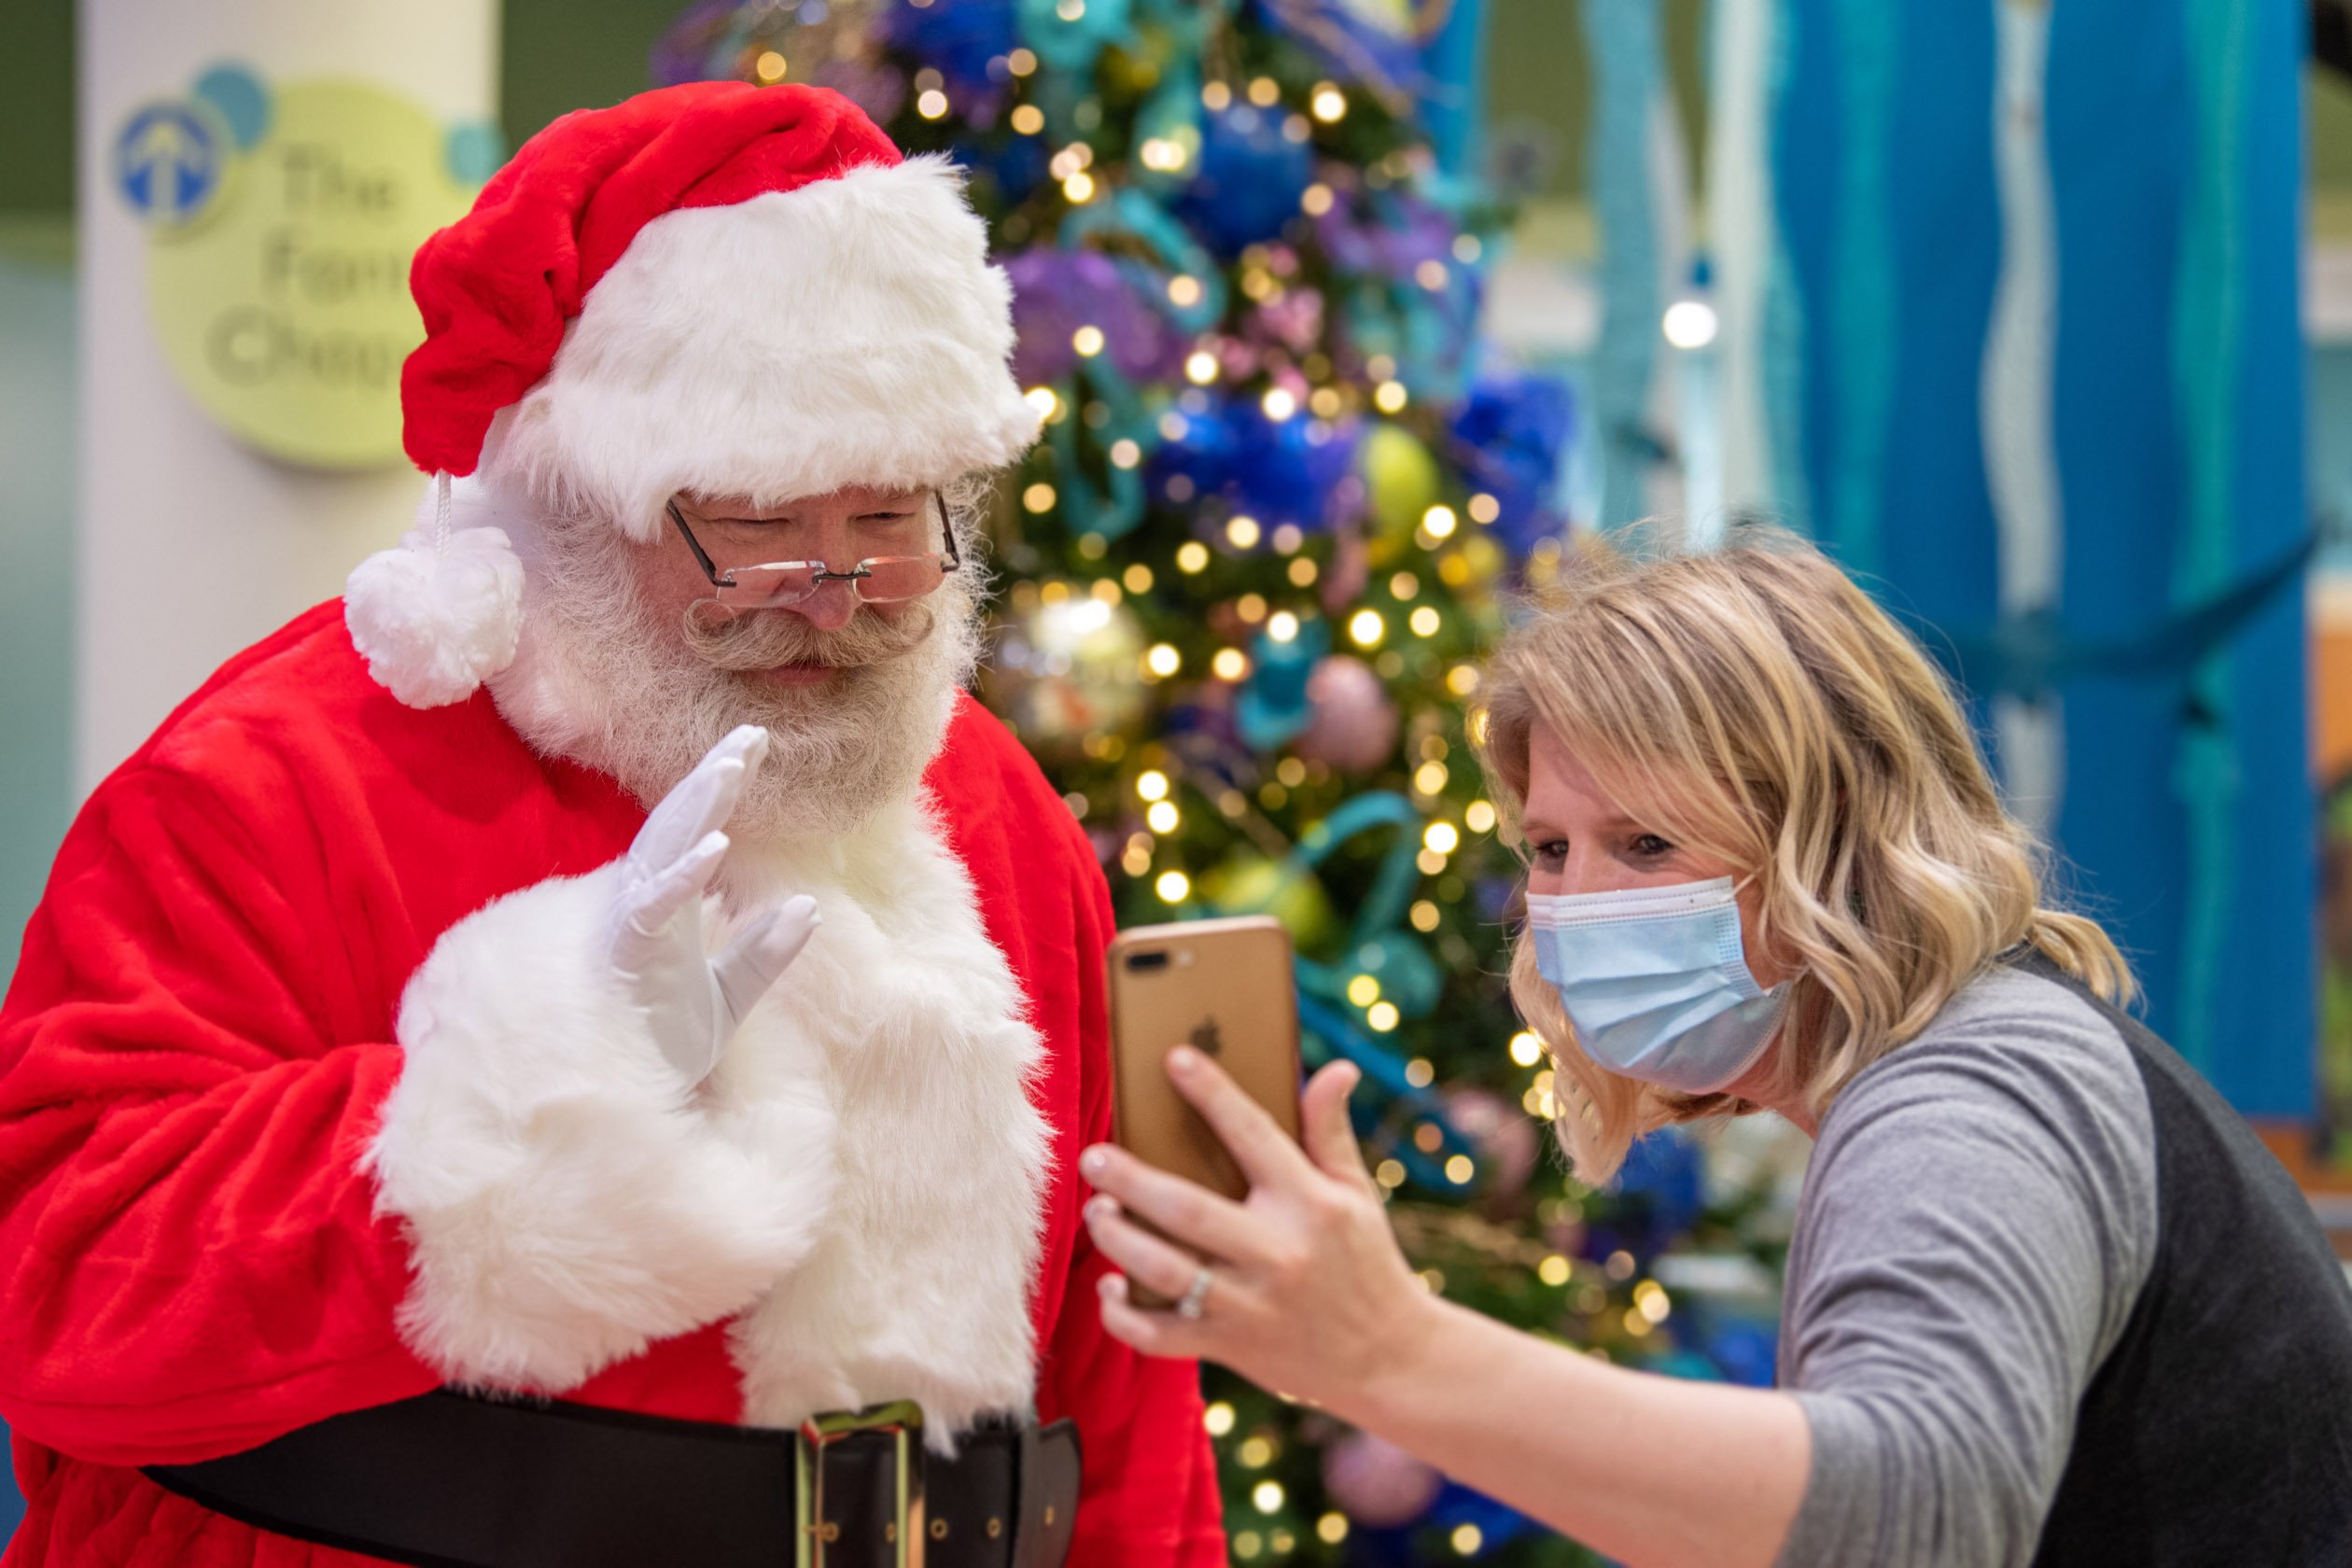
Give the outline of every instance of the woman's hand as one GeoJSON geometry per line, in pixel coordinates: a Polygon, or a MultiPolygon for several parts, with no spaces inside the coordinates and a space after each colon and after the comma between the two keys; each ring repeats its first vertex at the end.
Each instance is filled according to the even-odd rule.
{"type": "Polygon", "coordinates": [[[1166,1060],[1169,1077],[1226,1145],[1252,1187],[1241,1204],[1143,1163],[1116,1146],[1098,1145],[1083,1154],[1080,1169],[1099,1192],[1085,1209],[1096,1245],[1125,1273],[1102,1278],[1102,1322],[1112,1336],[1149,1354],[1212,1359],[1267,1388],[1319,1404],[1344,1407],[1411,1345],[1431,1300],[1401,1253],[1351,1129],[1345,1104],[1360,1075],[1351,1064],[1336,1063],[1316,1073],[1302,1095],[1302,1149],[1211,1060],[1189,1047],[1177,1047],[1166,1060]],[[1140,1309],[1128,1297],[1128,1278],[1172,1301],[1183,1298],[1205,1263],[1211,1276],[1196,1318],[1140,1309]],[[1138,1226],[1129,1214],[1147,1220],[1189,1252],[1138,1226]]]}
{"type": "Polygon", "coordinates": [[[1786,1393],[1697,1383],[1610,1365],[1445,1303],[1424,1290],[1403,1258],[1351,1132],[1344,1105],[1358,1074],[1344,1063],[1323,1069],[1304,1090],[1302,1149],[1203,1055],[1180,1046],[1167,1060],[1171,1079],[1224,1141],[1252,1185],[1239,1205],[1106,1145],[1085,1150],[1080,1169],[1099,1190],[1085,1211],[1096,1244],[1127,1275],[1103,1278],[1102,1323],[1113,1336],[1149,1354],[1206,1357],[1442,1464],[1449,1475],[1624,1562],[1737,1568],[1773,1561],[1805,1490],[1811,1434],[1802,1408],[1786,1393]],[[1206,1258],[1211,1276],[1197,1319],[1136,1308],[1127,1296],[1127,1278],[1181,1301],[1206,1258]],[[1192,1252],[1146,1232],[1127,1215],[1147,1219],[1192,1252]]]}

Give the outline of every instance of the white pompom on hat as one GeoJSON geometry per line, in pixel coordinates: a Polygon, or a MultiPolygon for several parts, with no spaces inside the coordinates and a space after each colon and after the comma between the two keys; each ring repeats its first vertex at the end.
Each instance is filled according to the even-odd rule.
{"type": "Polygon", "coordinates": [[[450,476],[443,471],[425,497],[418,522],[399,548],[373,553],[350,574],[344,593],[345,620],[355,645],[368,660],[371,676],[408,707],[426,708],[462,701],[513,660],[519,637],[523,569],[504,528],[453,517],[450,476]]]}
{"type": "MultiPolygon", "coordinates": [[[[922,489],[1013,461],[1035,439],[1038,418],[1011,374],[1011,292],[954,169],[936,158],[907,159],[847,100],[819,88],[695,82],[562,118],[532,139],[485,188],[469,216],[427,241],[411,273],[428,335],[402,371],[405,448],[421,469],[439,476],[482,474],[545,509],[601,514],[640,541],[658,537],[663,500],[682,490],[774,504],[861,483],[922,489]]],[[[502,528],[470,525],[465,507],[360,565],[346,590],[346,624],[377,679],[411,707],[461,701],[512,660],[521,621],[522,568],[502,528]]]]}

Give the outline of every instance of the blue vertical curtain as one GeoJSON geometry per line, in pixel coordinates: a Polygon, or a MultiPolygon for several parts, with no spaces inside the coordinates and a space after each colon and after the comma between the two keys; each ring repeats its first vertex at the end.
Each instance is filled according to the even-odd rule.
{"type": "Polygon", "coordinates": [[[2048,371],[2060,565],[2055,602],[2003,612],[2000,548],[1980,401],[2004,237],[1995,152],[1997,2],[1933,7],[1854,0],[1779,0],[1766,135],[1795,333],[1767,355],[1766,388],[1783,505],[1961,671],[1989,739],[1995,699],[2033,704],[2054,725],[2064,785],[2051,823],[2072,900],[2108,924],[2148,985],[2150,1021],[2248,1114],[2301,1115],[2313,1099],[2315,833],[2306,735],[2303,597],[2289,566],[2308,533],[2297,296],[2303,18],[2292,0],[2067,0],[2048,9],[2040,134],[2054,219],[2055,277],[2048,371]]]}
{"type": "Polygon", "coordinates": [[[1586,188],[1601,238],[1600,284],[1605,306],[1590,357],[1589,383],[1598,482],[1597,523],[1606,529],[1635,525],[1648,511],[1645,477],[1655,456],[1646,417],[1660,344],[1659,241],[1651,147],[1654,125],[1666,92],[1659,0],[1582,0],[1578,13],[1594,68],[1586,188]]]}

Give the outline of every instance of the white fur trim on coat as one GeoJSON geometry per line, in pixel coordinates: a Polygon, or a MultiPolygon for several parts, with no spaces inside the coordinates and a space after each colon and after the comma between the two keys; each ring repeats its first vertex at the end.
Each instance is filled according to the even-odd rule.
{"type": "Polygon", "coordinates": [[[928,1439],[943,1450],[983,1415],[1029,1411],[1035,1381],[1031,1300],[1042,1245],[1042,1204],[1052,1169],[1050,1127],[1029,1097],[1043,1049],[1017,979],[987,934],[971,880],[925,804],[908,800],[847,836],[791,849],[739,843],[720,875],[729,904],[754,911],[792,891],[815,896],[824,921],[818,935],[750,1017],[707,1086],[715,1116],[772,1099],[777,1065],[812,1047],[821,1054],[837,1123],[838,1191],[819,1240],[804,1263],[731,1326],[732,1347],[744,1379],[746,1421],[791,1427],[809,1414],[912,1397],[924,1407],[928,1439]]]}
{"type": "Polygon", "coordinates": [[[693,1102],[689,1086],[662,1057],[639,1013],[598,958],[595,932],[619,873],[611,869],[536,885],[502,898],[447,930],[406,987],[397,1030],[407,1059],[368,1157],[380,1184],[379,1210],[402,1216],[414,1236],[414,1280],[399,1319],[411,1348],[447,1377],[469,1383],[558,1393],[650,1344],[738,1312],[804,1258],[817,1239],[834,1190],[833,1116],[811,1063],[771,1052],[760,1101],[716,1118],[693,1102]]]}
{"type": "Polygon", "coordinates": [[[967,203],[959,174],[940,157],[917,157],[723,206],[674,210],[648,223],[588,295],[546,377],[496,419],[483,450],[483,471],[514,475],[543,503],[567,511],[584,505],[610,517],[641,542],[659,533],[663,500],[682,490],[776,504],[855,484],[929,488],[1013,461],[1034,439],[1039,420],[1008,370],[1014,343],[1009,280],[987,259],[985,227],[967,203]]]}

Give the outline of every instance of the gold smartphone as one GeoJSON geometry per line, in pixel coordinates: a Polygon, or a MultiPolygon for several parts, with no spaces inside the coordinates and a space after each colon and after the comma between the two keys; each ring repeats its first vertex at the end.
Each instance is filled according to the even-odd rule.
{"type": "MultiPolygon", "coordinates": [[[[1165,1060],[1171,1047],[1187,1043],[1215,1060],[1294,1141],[1299,1137],[1300,1055],[1292,948],[1285,928],[1271,917],[1254,916],[1140,927],[1115,935],[1108,951],[1115,1141],[1140,1158],[1238,1201],[1248,1196],[1248,1183],[1220,1141],[1166,1075],[1165,1060]]],[[[1166,1305],[1141,1287],[1131,1287],[1139,1306],[1166,1305]]]]}

